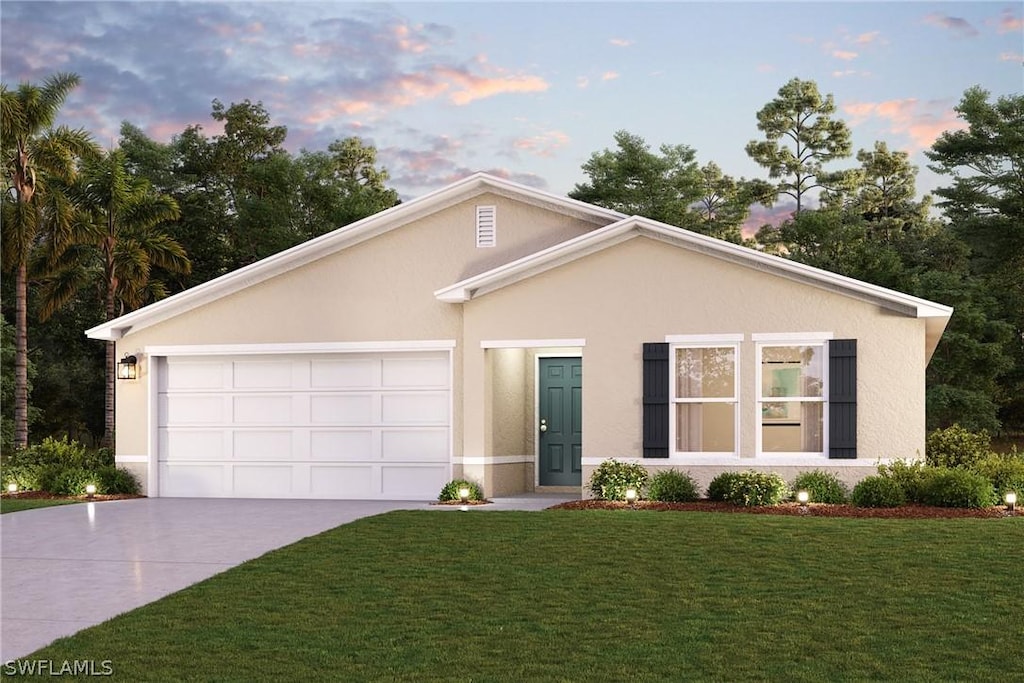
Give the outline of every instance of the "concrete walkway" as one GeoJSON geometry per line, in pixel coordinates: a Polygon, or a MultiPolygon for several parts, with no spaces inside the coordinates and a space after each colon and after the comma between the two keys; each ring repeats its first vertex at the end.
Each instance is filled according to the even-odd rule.
{"type": "MultiPolygon", "coordinates": [[[[420,502],[376,501],[214,499],[153,498],[68,505],[0,515],[0,664],[26,655],[55,640],[153,601],[282,546],[360,518],[399,509],[459,509],[420,502]]],[[[470,507],[471,511],[500,510],[540,510],[573,497],[541,494],[495,499],[492,505],[470,507]]]]}

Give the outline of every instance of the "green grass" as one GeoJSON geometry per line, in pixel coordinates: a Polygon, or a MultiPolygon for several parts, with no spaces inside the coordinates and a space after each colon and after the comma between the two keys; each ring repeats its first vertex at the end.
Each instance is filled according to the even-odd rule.
{"type": "Polygon", "coordinates": [[[289,546],[32,654],[30,659],[112,661],[116,679],[139,681],[189,680],[502,681],[655,681],[706,680],[867,681],[1020,680],[1024,623],[1020,610],[1024,519],[907,520],[805,518],[761,515],[619,511],[478,512],[407,511],[365,519],[289,546]]]}
{"type": "Polygon", "coordinates": [[[16,512],[23,510],[41,508],[53,506],[79,503],[84,502],[79,500],[57,499],[48,499],[38,498],[34,499],[0,498],[0,514],[16,512]]]}

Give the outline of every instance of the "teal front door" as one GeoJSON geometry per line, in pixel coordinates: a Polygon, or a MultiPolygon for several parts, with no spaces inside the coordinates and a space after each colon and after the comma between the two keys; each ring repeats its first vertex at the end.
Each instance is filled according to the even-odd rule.
{"type": "Polygon", "coordinates": [[[539,358],[539,486],[580,486],[582,473],[582,358],[539,358]]]}

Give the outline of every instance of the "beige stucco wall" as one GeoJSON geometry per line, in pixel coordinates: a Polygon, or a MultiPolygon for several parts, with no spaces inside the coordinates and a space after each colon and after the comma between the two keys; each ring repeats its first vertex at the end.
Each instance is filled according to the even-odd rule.
{"type": "Polygon", "coordinates": [[[464,305],[463,363],[466,380],[463,407],[466,454],[485,454],[484,412],[487,401],[481,390],[485,355],[479,344],[481,339],[584,338],[584,458],[639,457],[641,453],[641,343],[664,341],[666,335],[701,334],[744,334],[740,347],[741,405],[739,437],[742,466],[771,464],[770,456],[754,457],[759,420],[755,406],[757,359],[752,333],[829,332],[837,339],[858,338],[858,462],[821,460],[821,465],[867,467],[879,457],[917,457],[923,450],[925,429],[924,390],[925,345],[923,321],[902,316],[867,303],[640,237],[485,295],[464,305]]]}
{"type": "MultiPolygon", "coordinates": [[[[117,354],[132,353],[140,357],[140,380],[117,383],[117,454],[124,456],[148,455],[149,415],[147,413],[148,359],[142,352],[147,346],[414,340],[458,340],[453,357],[455,382],[453,401],[461,407],[461,306],[438,302],[432,292],[466,277],[595,229],[592,223],[493,194],[485,193],[369,240],[137,332],[130,332],[117,343],[117,354]],[[479,205],[497,206],[497,247],[482,249],[476,248],[475,209],[479,205]]],[[[454,416],[454,455],[462,454],[460,410],[454,416]]]]}

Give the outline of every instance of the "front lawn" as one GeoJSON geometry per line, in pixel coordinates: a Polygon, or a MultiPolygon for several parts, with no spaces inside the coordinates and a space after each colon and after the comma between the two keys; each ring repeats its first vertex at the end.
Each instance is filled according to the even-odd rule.
{"type": "Polygon", "coordinates": [[[619,510],[615,511],[477,512],[405,511],[369,518],[294,544],[34,653],[28,659],[110,661],[119,680],[381,680],[430,681],[561,680],[584,681],[643,680],[919,680],[1001,680],[1020,675],[1020,643],[1024,641],[1024,620],[1020,614],[1022,519],[934,520],[844,519],[619,510]]]}
{"type": "Polygon", "coordinates": [[[41,508],[59,505],[64,505],[85,502],[81,500],[58,498],[23,498],[4,496],[0,498],[0,514],[4,514],[23,510],[41,508]]]}

